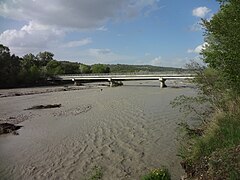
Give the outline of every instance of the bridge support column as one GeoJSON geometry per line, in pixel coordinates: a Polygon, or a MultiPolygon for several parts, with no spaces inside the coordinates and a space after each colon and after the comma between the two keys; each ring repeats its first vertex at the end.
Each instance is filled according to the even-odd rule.
{"type": "Polygon", "coordinates": [[[82,85],[81,82],[74,79],[71,80],[73,81],[75,86],[79,86],[82,85]]]}
{"type": "Polygon", "coordinates": [[[159,78],[160,84],[160,88],[164,88],[168,86],[165,84],[166,79],[162,78],[159,78]]]}
{"type": "Polygon", "coordinates": [[[112,87],[113,87],[114,82],[113,81],[110,77],[108,80],[109,82],[109,86],[112,87]]]}

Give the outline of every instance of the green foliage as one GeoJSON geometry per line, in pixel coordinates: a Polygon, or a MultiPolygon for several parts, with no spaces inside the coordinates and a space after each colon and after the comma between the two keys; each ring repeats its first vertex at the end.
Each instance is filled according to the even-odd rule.
{"type": "Polygon", "coordinates": [[[30,53],[31,54],[27,54],[23,56],[21,63],[21,67],[26,70],[30,69],[31,67],[31,66],[35,65],[38,66],[39,64],[38,60],[34,55],[30,53]]]}
{"type": "Polygon", "coordinates": [[[65,75],[66,74],[79,74],[80,72],[79,68],[79,64],[77,63],[65,61],[61,62],[61,65],[63,69],[65,75]]]}
{"type": "Polygon", "coordinates": [[[223,176],[225,179],[229,179],[234,180],[239,179],[240,175],[240,145],[229,148],[225,148],[220,150],[213,153],[212,154],[209,159],[209,172],[208,172],[210,177],[214,177],[216,179],[223,179],[223,176]]]}
{"type": "Polygon", "coordinates": [[[198,135],[192,135],[191,132],[197,132],[192,130],[188,124],[182,124],[186,133],[181,142],[180,155],[183,159],[182,164],[189,178],[198,179],[238,179],[240,170],[240,157],[239,155],[240,149],[240,76],[240,5],[239,0],[219,0],[220,4],[220,11],[214,15],[210,21],[204,19],[202,24],[206,27],[205,38],[207,44],[205,48],[202,52],[204,62],[207,63],[207,67],[202,67],[196,64],[191,64],[197,75],[193,82],[195,83],[200,91],[197,97],[189,97],[181,96],[176,99],[172,106],[180,106],[180,109],[188,113],[192,113],[196,116],[204,117],[201,126],[202,132],[198,135]],[[207,116],[202,116],[200,105],[202,100],[210,104],[214,111],[205,112],[207,116]],[[189,131],[191,135],[189,137],[189,131]]]}
{"type": "Polygon", "coordinates": [[[16,78],[20,70],[20,60],[21,60],[18,56],[12,55],[11,56],[9,48],[1,44],[0,45],[0,83],[0,87],[5,87],[12,86],[18,83],[18,79],[16,78]]]}
{"type": "Polygon", "coordinates": [[[219,179],[232,179],[229,177],[236,177],[239,175],[240,163],[239,165],[240,155],[239,157],[240,149],[240,114],[230,115],[227,113],[217,113],[212,119],[212,121],[205,126],[203,135],[197,136],[192,136],[187,139],[185,137],[185,141],[182,145],[179,152],[179,156],[182,158],[185,165],[185,169],[190,175],[192,172],[192,176],[199,177],[201,176],[204,179],[211,179],[217,177],[222,177],[219,179]],[[235,154],[230,152],[236,150],[235,154]],[[238,154],[238,156],[235,155],[238,154]]]}
{"type": "Polygon", "coordinates": [[[163,67],[147,65],[133,65],[119,64],[113,65],[107,64],[109,65],[106,65],[110,67],[110,71],[113,73],[121,73],[138,72],[153,72],[168,71],[172,71],[179,72],[184,71],[183,69],[179,68],[163,67]]]}
{"type": "Polygon", "coordinates": [[[53,60],[52,60],[48,62],[46,66],[47,73],[49,76],[53,76],[59,74],[63,74],[64,72],[64,70],[60,62],[53,60]]]}
{"type": "Polygon", "coordinates": [[[103,174],[102,169],[101,167],[95,166],[94,167],[92,170],[92,174],[90,178],[88,179],[91,180],[98,180],[102,179],[103,174]]]}
{"type": "Polygon", "coordinates": [[[20,83],[29,84],[34,84],[38,82],[42,79],[43,74],[42,73],[41,68],[39,68],[39,62],[37,58],[32,54],[31,53],[29,54],[24,55],[21,61],[21,69],[19,75],[20,83]]]}
{"type": "Polygon", "coordinates": [[[193,71],[196,75],[194,79],[192,81],[197,87],[199,91],[198,92],[198,96],[204,97],[214,108],[224,108],[224,103],[227,99],[229,97],[224,96],[228,91],[225,86],[225,82],[221,77],[219,74],[220,72],[212,68],[208,67],[202,66],[195,62],[190,63],[186,66],[193,71]]]}
{"type": "Polygon", "coordinates": [[[140,179],[145,180],[171,180],[171,176],[168,170],[164,167],[163,168],[155,169],[151,171],[147,174],[141,177],[143,178],[140,179]]]}
{"type": "Polygon", "coordinates": [[[224,3],[226,1],[220,1],[223,3],[220,10],[217,14],[214,15],[210,21],[203,20],[203,24],[206,29],[205,35],[207,44],[205,51],[204,49],[202,53],[204,62],[206,62],[211,68],[215,69],[222,80],[226,89],[230,89],[233,93],[230,95],[235,95],[240,93],[240,50],[239,52],[240,46],[240,4],[238,0],[229,0],[228,3],[224,3]]]}
{"type": "Polygon", "coordinates": [[[91,73],[91,66],[89,66],[84,64],[80,64],[79,68],[81,73],[83,74],[87,74],[91,73]]]}
{"type": "Polygon", "coordinates": [[[182,69],[174,68],[165,68],[153,66],[137,65],[113,65],[97,64],[90,66],[83,64],[75,62],[63,61],[57,61],[53,59],[54,55],[53,53],[45,51],[46,52],[39,52],[36,56],[30,53],[25,55],[21,58],[11,54],[9,48],[1,44],[0,45],[0,74],[1,72],[0,81],[0,88],[5,87],[9,87],[28,86],[42,84],[47,84],[47,78],[60,74],[76,74],[83,73],[81,74],[90,73],[107,73],[114,72],[116,73],[129,72],[151,71],[168,70],[182,71],[182,69]]]}
{"type": "Polygon", "coordinates": [[[232,147],[240,144],[240,126],[239,115],[231,116],[227,114],[222,117],[217,117],[217,119],[209,124],[207,129],[203,137],[197,138],[193,140],[194,146],[191,150],[192,151],[191,153],[192,159],[197,160],[201,159],[202,157],[211,155],[212,153],[218,149],[220,149],[232,147]]]}
{"type": "Polygon", "coordinates": [[[39,52],[36,57],[38,59],[40,66],[46,66],[48,62],[52,61],[53,59],[54,54],[50,52],[44,51],[46,52],[39,52]]]}
{"type": "Polygon", "coordinates": [[[103,64],[94,64],[94,66],[93,64],[91,68],[92,72],[93,73],[109,73],[110,72],[110,68],[107,66],[103,64]]]}

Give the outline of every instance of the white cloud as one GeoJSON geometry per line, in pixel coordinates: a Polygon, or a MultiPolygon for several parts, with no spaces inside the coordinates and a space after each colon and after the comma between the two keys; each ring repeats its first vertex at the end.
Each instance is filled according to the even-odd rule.
{"type": "Polygon", "coordinates": [[[13,29],[7,30],[1,33],[0,36],[0,42],[5,45],[9,47],[10,47],[11,51],[12,52],[18,55],[21,55],[32,52],[33,53],[38,52],[51,46],[55,44],[63,37],[65,33],[64,32],[60,30],[55,28],[51,28],[47,26],[38,24],[38,23],[31,21],[30,21],[28,25],[23,26],[20,30],[13,29]]]}
{"type": "Polygon", "coordinates": [[[86,38],[81,40],[75,41],[71,41],[63,44],[62,46],[64,47],[71,48],[75,47],[84,46],[89,44],[93,42],[92,41],[91,38],[86,38]]]}
{"type": "Polygon", "coordinates": [[[193,8],[192,15],[198,17],[203,18],[212,10],[206,7],[199,7],[194,9],[193,8]]]}
{"type": "MultiPolygon", "coordinates": [[[[163,58],[160,56],[157,57],[147,62],[147,64],[153,65],[153,66],[170,67],[185,67],[187,63],[189,63],[191,58],[187,57],[182,58],[176,57],[170,58],[172,59],[167,58],[163,58]]],[[[146,64],[146,60],[145,63],[143,62],[140,64],[146,64]]]]}
{"type": "Polygon", "coordinates": [[[201,53],[204,48],[205,50],[205,47],[209,44],[205,42],[203,44],[199,45],[194,49],[188,49],[187,52],[190,53],[197,53],[197,54],[201,53]]]}
{"type": "Polygon", "coordinates": [[[0,34],[0,42],[11,49],[11,52],[17,55],[21,56],[30,53],[35,53],[35,54],[41,51],[65,48],[71,48],[84,46],[89,44],[93,42],[91,38],[86,38],[79,40],[74,41],[64,42],[64,38],[66,33],[66,31],[56,28],[49,26],[39,24],[35,22],[31,21],[28,25],[24,25],[20,30],[14,29],[6,30],[0,34]]]}
{"type": "Polygon", "coordinates": [[[111,52],[111,50],[109,49],[90,49],[88,50],[90,54],[90,55],[95,56],[100,56],[108,54],[112,53],[111,52]]]}
{"type": "Polygon", "coordinates": [[[33,53],[48,49],[56,49],[64,47],[74,47],[86,45],[91,43],[91,39],[85,39],[68,42],[63,46],[63,41],[66,34],[72,31],[93,30],[107,31],[108,29],[103,25],[109,21],[117,21],[124,20],[138,16],[147,12],[153,11],[157,9],[158,4],[156,0],[99,0],[73,0],[69,1],[63,0],[6,0],[2,1],[0,0],[0,16],[28,23],[20,29],[10,29],[0,32],[0,41],[11,49],[12,52],[18,55],[22,55],[31,52],[33,53]]]}
{"type": "Polygon", "coordinates": [[[69,59],[75,60],[84,63],[88,64],[103,63],[107,63],[105,64],[112,63],[116,63],[116,62],[125,64],[131,61],[132,62],[133,62],[137,59],[136,58],[131,56],[125,55],[115,52],[114,53],[111,49],[105,48],[89,48],[91,49],[80,50],[76,52],[74,49],[69,49],[68,51],[64,51],[64,48],[61,52],[61,49],[58,49],[58,53],[56,54],[56,58],[60,60],[69,59]]]}
{"type": "Polygon", "coordinates": [[[99,31],[108,31],[108,29],[104,26],[102,26],[96,29],[99,31]]]}
{"type": "Polygon", "coordinates": [[[108,20],[117,20],[120,18],[130,18],[138,16],[141,12],[143,13],[157,8],[157,2],[154,0],[101,0],[73,0],[69,1],[63,0],[22,0],[9,0],[0,2],[0,15],[6,17],[19,20],[39,22],[37,23],[41,24],[66,28],[84,29],[88,29],[100,27],[108,20]]]}
{"type": "Polygon", "coordinates": [[[150,64],[154,66],[160,66],[162,64],[161,60],[162,62],[161,58],[162,60],[161,56],[159,56],[150,61],[150,64]]]}

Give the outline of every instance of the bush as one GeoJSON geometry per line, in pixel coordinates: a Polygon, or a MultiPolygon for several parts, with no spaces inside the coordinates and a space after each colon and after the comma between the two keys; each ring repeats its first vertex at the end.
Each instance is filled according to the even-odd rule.
{"type": "Polygon", "coordinates": [[[143,178],[140,179],[145,180],[170,180],[171,178],[171,176],[168,170],[164,167],[163,168],[155,169],[151,171],[147,174],[141,177],[143,178]]]}
{"type": "Polygon", "coordinates": [[[219,112],[212,117],[212,121],[208,123],[204,129],[204,133],[200,136],[192,136],[188,140],[184,142],[184,146],[181,147],[180,151],[180,155],[183,160],[181,164],[187,173],[189,178],[194,177],[203,177],[206,179],[211,179],[215,177],[219,177],[221,179],[229,179],[231,177],[235,177],[238,175],[240,157],[236,155],[240,150],[240,114],[230,114],[227,112],[219,112]]]}

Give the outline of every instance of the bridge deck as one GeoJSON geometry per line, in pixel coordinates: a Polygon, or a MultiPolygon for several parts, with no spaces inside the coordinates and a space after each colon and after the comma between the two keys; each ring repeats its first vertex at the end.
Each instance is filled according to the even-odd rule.
{"type": "Polygon", "coordinates": [[[124,75],[118,74],[120,75],[113,74],[115,75],[109,74],[99,74],[97,75],[63,75],[57,76],[57,79],[62,80],[73,80],[71,79],[80,80],[110,80],[108,79],[117,80],[155,80],[159,80],[159,78],[168,79],[189,79],[194,78],[194,75],[192,74],[149,74],[139,75],[141,74],[135,75],[137,74],[129,75],[124,75]]]}
{"type": "Polygon", "coordinates": [[[98,74],[96,75],[63,75],[57,76],[56,75],[55,80],[68,81],[72,81],[77,85],[79,82],[84,81],[108,81],[110,84],[110,86],[113,86],[114,82],[117,81],[127,81],[146,80],[158,80],[160,83],[160,87],[166,87],[165,81],[167,80],[186,79],[193,79],[195,75],[191,74],[117,74],[98,74]]]}

